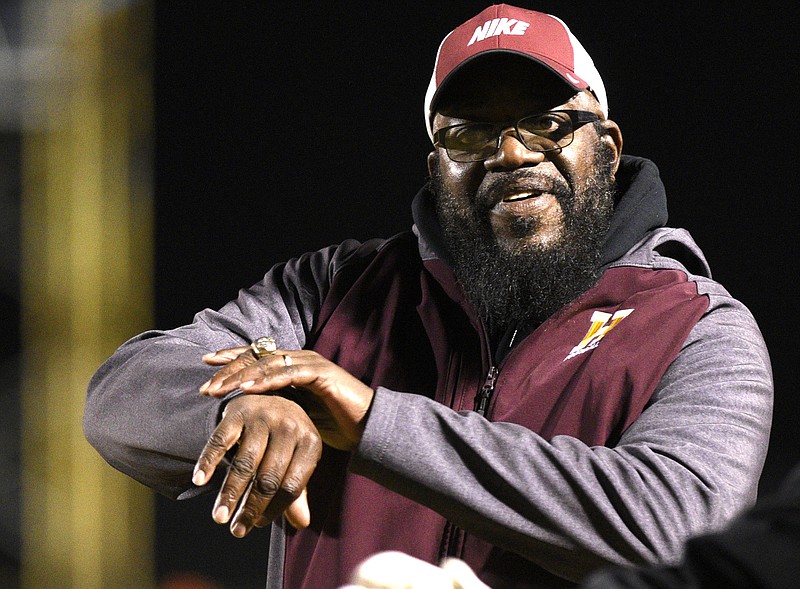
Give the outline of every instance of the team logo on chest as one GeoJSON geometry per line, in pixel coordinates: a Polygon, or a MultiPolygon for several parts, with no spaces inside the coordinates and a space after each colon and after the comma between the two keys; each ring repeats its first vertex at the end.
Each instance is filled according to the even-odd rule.
{"type": "Polygon", "coordinates": [[[573,348],[563,361],[565,361],[596,348],[604,337],[609,332],[623,319],[633,312],[633,309],[625,309],[617,311],[613,314],[597,311],[594,312],[591,318],[591,326],[580,343],[573,348]]]}

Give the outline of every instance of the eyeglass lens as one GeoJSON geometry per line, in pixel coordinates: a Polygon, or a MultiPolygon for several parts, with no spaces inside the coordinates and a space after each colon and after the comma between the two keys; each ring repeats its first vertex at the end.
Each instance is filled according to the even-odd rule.
{"type": "MultiPolygon", "coordinates": [[[[499,147],[501,133],[511,125],[502,126],[488,123],[468,123],[443,129],[440,140],[452,160],[463,162],[480,161],[491,157],[499,147]]],[[[532,151],[546,152],[565,147],[571,143],[573,136],[573,126],[569,113],[553,111],[546,113],[527,117],[520,120],[515,125],[516,135],[526,148],[532,151]]]]}

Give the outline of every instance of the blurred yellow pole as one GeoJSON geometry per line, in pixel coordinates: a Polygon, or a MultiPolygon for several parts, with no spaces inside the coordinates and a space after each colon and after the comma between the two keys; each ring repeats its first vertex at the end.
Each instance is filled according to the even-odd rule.
{"type": "Polygon", "coordinates": [[[107,466],[83,438],[81,423],[86,383],[96,368],[122,341],[152,324],[152,232],[151,141],[152,130],[151,61],[152,28],[151,7],[148,2],[110,3],[101,0],[31,1],[27,4],[26,43],[50,47],[42,54],[41,74],[31,86],[23,140],[22,271],[24,377],[22,408],[23,589],[62,588],[145,588],[154,586],[153,547],[153,504],[151,492],[107,466]]]}

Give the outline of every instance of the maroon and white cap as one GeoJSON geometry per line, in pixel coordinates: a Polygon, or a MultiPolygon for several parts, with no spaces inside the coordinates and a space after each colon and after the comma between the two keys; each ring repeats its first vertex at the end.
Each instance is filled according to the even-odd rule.
{"type": "Polygon", "coordinates": [[[589,89],[597,99],[604,114],[608,117],[608,107],[605,88],[600,75],[589,55],[564,22],[552,15],[502,4],[489,7],[448,34],[440,44],[431,80],[425,98],[425,116],[428,133],[432,138],[432,106],[439,93],[449,80],[459,69],[478,55],[498,51],[519,53],[548,68],[576,90],[589,89]]]}

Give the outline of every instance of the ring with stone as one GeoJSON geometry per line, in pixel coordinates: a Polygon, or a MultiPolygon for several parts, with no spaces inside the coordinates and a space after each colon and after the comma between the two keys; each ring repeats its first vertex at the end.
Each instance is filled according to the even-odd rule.
{"type": "Polygon", "coordinates": [[[293,361],[291,357],[287,355],[283,355],[284,364],[288,367],[293,365],[293,361]]]}
{"type": "Polygon", "coordinates": [[[256,358],[260,359],[270,355],[275,355],[277,348],[277,343],[273,337],[260,337],[253,341],[250,346],[251,349],[256,358]]]}

